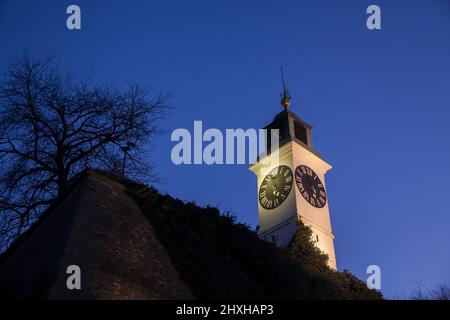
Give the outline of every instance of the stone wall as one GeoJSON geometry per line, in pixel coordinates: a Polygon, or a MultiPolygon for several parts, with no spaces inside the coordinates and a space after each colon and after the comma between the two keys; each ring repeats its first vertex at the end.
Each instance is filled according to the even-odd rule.
{"type": "Polygon", "coordinates": [[[115,180],[96,172],[88,171],[77,186],[51,214],[17,246],[8,258],[0,267],[0,294],[4,296],[24,298],[73,299],[192,299],[193,295],[179,276],[164,249],[157,239],[149,222],[125,191],[123,186],[115,180]],[[66,284],[67,277],[66,270],[69,265],[78,265],[81,269],[81,290],[68,290],[66,284]]]}

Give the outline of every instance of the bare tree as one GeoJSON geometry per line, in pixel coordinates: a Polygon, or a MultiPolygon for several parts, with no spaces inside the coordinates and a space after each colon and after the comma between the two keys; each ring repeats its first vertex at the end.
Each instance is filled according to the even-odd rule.
{"type": "Polygon", "coordinates": [[[446,285],[441,285],[436,289],[428,289],[422,286],[423,287],[418,287],[410,294],[409,299],[414,300],[450,300],[450,287],[446,285]]]}
{"type": "Polygon", "coordinates": [[[34,59],[25,55],[8,64],[4,73],[4,81],[0,83],[0,253],[38,217],[45,207],[66,191],[76,173],[86,168],[103,168],[121,171],[126,157],[128,174],[147,174],[149,169],[143,150],[152,136],[159,132],[157,125],[167,106],[170,96],[161,94],[150,97],[150,92],[132,83],[123,92],[104,85],[92,85],[90,81],[76,81],[74,77],[58,72],[51,59],[34,59]]]}

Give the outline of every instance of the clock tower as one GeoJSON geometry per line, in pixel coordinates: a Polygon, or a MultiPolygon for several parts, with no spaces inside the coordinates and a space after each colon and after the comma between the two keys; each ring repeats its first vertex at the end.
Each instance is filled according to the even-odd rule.
{"type": "MultiPolygon", "coordinates": [[[[325,179],[326,172],[332,168],[313,147],[312,136],[312,127],[288,109],[290,104],[290,96],[283,78],[283,92],[281,102],[284,109],[274,117],[273,121],[265,127],[270,138],[270,129],[279,129],[279,150],[272,150],[265,155],[260,157],[249,169],[257,175],[259,236],[264,239],[275,242],[280,246],[287,246],[298,228],[297,219],[302,221],[312,229],[314,242],[329,258],[328,264],[331,268],[336,269],[336,261],[334,247],[334,236],[332,232],[328,198],[325,179]]],[[[270,140],[267,144],[270,150],[270,140]]]]}

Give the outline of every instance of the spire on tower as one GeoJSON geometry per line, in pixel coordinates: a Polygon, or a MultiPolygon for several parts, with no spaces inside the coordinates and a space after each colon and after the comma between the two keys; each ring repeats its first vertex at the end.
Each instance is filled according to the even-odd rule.
{"type": "Polygon", "coordinates": [[[280,66],[281,72],[282,81],[283,91],[281,95],[281,105],[287,110],[291,102],[291,96],[287,87],[287,84],[285,83],[284,76],[283,68],[284,67],[280,66]]]}

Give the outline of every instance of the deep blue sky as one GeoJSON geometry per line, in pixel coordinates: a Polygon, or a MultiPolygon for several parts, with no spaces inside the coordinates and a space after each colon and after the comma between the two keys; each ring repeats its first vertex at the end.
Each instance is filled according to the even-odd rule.
{"type": "MultiPolygon", "coordinates": [[[[202,120],[206,128],[259,128],[268,123],[281,108],[278,101],[280,89],[279,65],[283,63],[293,100],[292,110],[313,126],[314,145],[335,168],[326,176],[339,270],[347,268],[365,280],[365,268],[370,264],[379,264],[382,270],[382,290],[388,297],[402,296],[420,284],[430,288],[450,281],[450,212],[448,203],[450,194],[450,6],[449,0],[409,1],[229,1],[45,1],[1,0],[0,5],[0,64],[24,49],[39,55],[57,55],[61,68],[81,74],[93,71],[97,81],[108,81],[122,87],[129,79],[159,89],[175,92],[171,114],[163,124],[169,132],[179,127],[192,128],[193,120],[202,120]],[[65,26],[66,6],[77,3],[82,9],[82,31],[68,31],[65,26]],[[382,11],[382,31],[368,31],[365,25],[368,4],[378,4],[382,11]]],[[[233,212],[244,222],[255,225],[257,221],[257,192],[256,179],[246,166],[175,166],[170,162],[171,137],[167,134],[158,139],[152,157],[159,175],[167,179],[159,189],[185,200],[193,200],[200,204],[211,204],[233,212]]]]}

